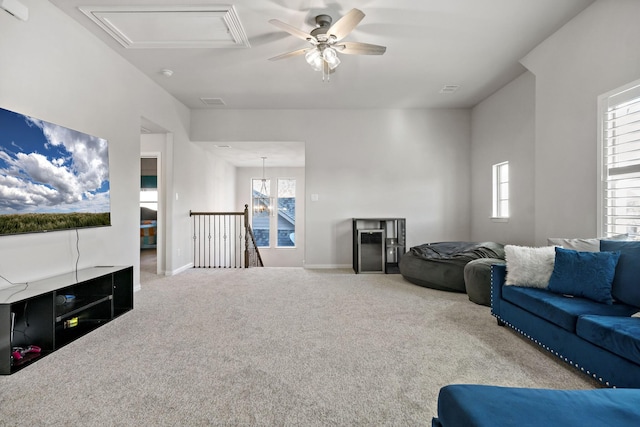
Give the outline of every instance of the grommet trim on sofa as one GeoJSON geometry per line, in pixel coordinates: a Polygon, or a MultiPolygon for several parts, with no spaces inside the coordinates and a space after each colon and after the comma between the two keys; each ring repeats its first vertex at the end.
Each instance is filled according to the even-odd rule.
{"type": "Polygon", "coordinates": [[[496,316],[495,315],[493,311],[493,304],[494,298],[493,291],[494,287],[493,272],[493,266],[491,267],[490,282],[490,295],[491,311],[492,315],[496,316]]]}
{"type": "MultiPolygon", "coordinates": [[[[501,322],[508,326],[512,329],[536,344],[570,365],[603,384],[607,386],[607,387],[616,388],[616,386],[605,380],[589,370],[570,360],[566,357],[535,339],[528,334],[513,325],[509,322],[503,319],[498,315],[494,313],[491,314],[501,322]]],[[[492,288],[493,291],[493,285],[492,288]]]]}

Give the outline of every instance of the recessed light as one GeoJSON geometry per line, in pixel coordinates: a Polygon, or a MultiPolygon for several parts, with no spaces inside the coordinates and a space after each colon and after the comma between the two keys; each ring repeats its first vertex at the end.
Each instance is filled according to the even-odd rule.
{"type": "Polygon", "coordinates": [[[173,70],[169,69],[162,69],[161,71],[160,69],[160,74],[164,75],[166,77],[171,77],[173,74],[174,73],[173,70]]]}

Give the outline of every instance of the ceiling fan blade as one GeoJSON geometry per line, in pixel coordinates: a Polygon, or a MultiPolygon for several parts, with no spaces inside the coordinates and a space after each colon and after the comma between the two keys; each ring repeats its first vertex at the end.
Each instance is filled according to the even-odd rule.
{"type": "Polygon", "coordinates": [[[383,55],[386,51],[386,47],[378,45],[364,43],[354,42],[342,42],[332,46],[340,53],[346,54],[363,55],[383,55]]]}
{"type": "Polygon", "coordinates": [[[268,59],[271,61],[274,61],[304,54],[311,48],[303,48],[305,49],[301,49],[282,54],[268,59]]]}
{"type": "Polygon", "coordinates": [[[316,41],[315,37],[307,33],[281,21],[276,19],[272,19],[268,21],[268,22],[277,27],[285,31],[294,36],[306,41],[312,41],[310,42],[316,41]]]}
{"type": "Polygon", "coordinates": [[[348,35],[358,25],[365,15],[361,10],[354,8],[341,18],[332,25],[327,32],[328,35],[334,36],[336,40],[340,40],[348,35]]]}

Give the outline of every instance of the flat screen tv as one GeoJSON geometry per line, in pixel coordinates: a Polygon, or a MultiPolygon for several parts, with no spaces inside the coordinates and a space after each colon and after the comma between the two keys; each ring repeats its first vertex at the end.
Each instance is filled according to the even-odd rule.
{"type": "Polygon", "coordinates": [[[52,231],[111,225],[110,216],[110,192],[108,150],[107,140],[15,112],[0,108],[0,235],[52,231]]]}

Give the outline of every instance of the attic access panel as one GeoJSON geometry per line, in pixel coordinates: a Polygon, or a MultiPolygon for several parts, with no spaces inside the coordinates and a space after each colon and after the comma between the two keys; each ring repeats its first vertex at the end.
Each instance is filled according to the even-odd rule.
{"type": "Polygon", "coordinates": [[[82,6],[80,10],[125,48],[221,48],[250,47],[247,37],[233,6],[91,6],[82,6]]]}

